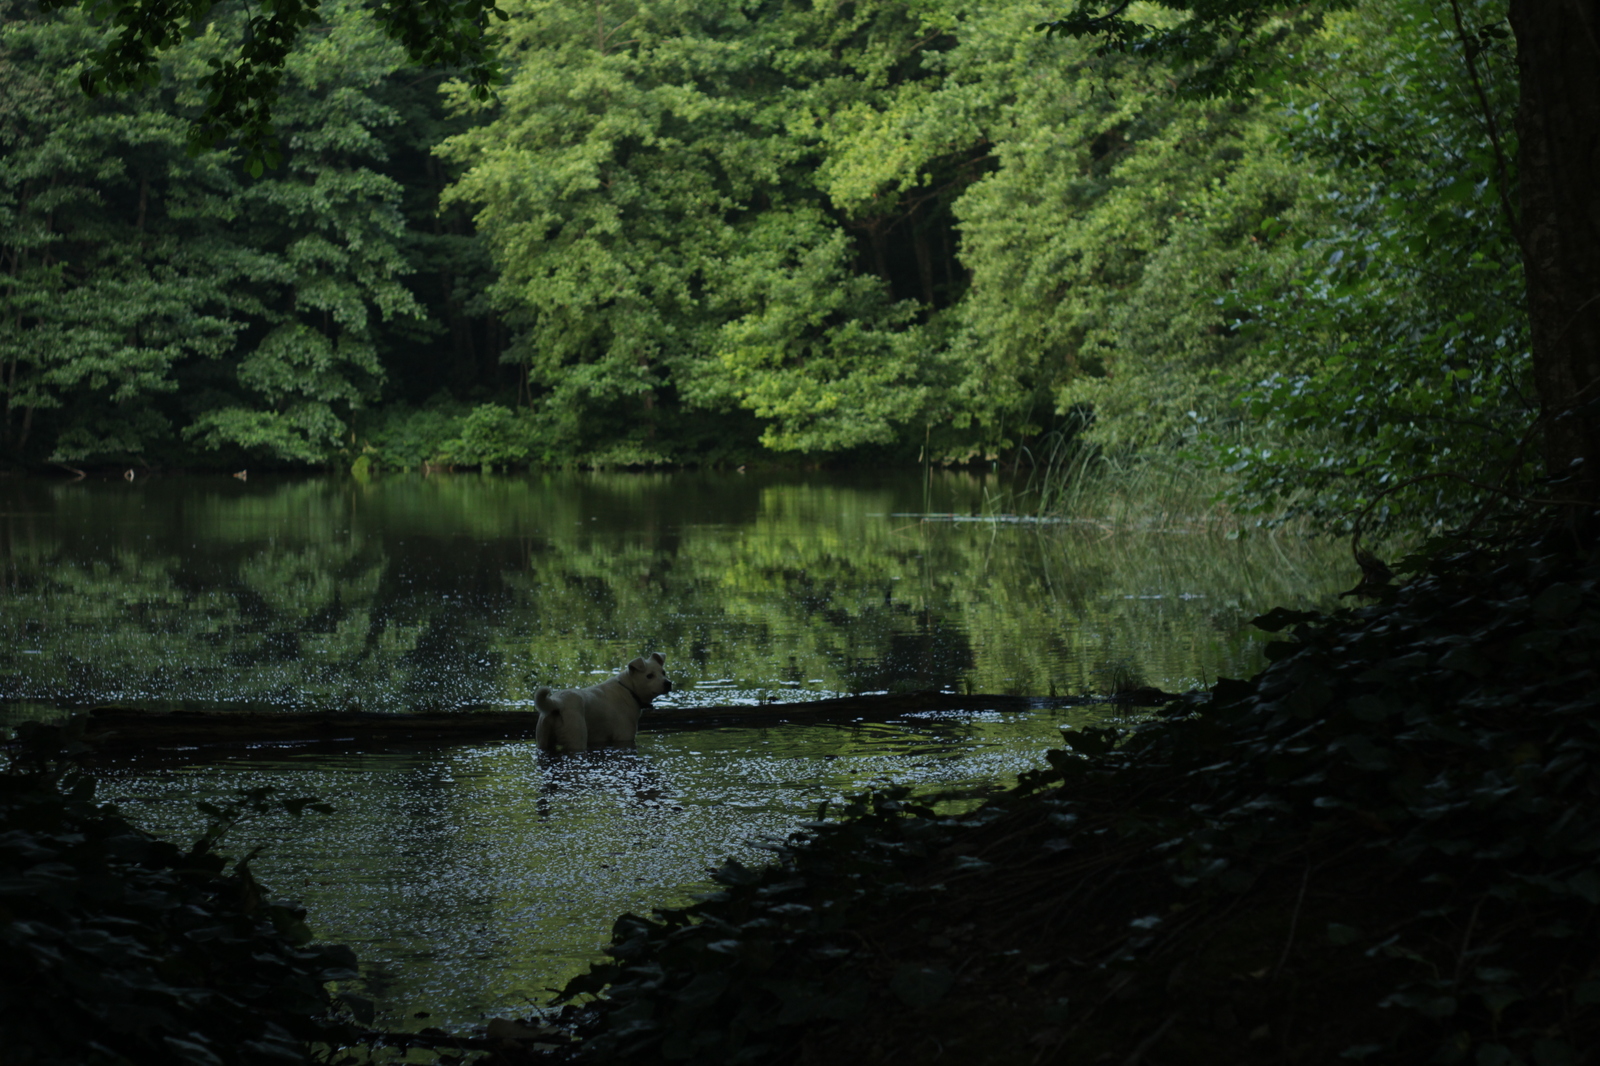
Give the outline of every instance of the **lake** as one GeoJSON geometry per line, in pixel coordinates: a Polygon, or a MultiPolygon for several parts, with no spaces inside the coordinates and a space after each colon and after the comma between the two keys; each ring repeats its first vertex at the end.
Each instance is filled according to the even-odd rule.
{"type": "Polygon", "coordinates": [[[759,861],[752,839],[786,833],[824,802],[886,780],[963,791],[971,803],[1039,763],[1061,727],[1121,713],[1077,698],[1141,684],[1177,691],[1258,669],[1264,637],[1246,622],[1269,607],[1321,605],[1354,580],[1343,544],[1261,536],[1232,540],[1203,523],[1143,525],[1087,513],[1050,521],[1006,513],[1007,483],[992,472],[914,470],[846,473],[559,473],[379,477],[0,480],[0,712],[8,723],[101,704],[213,710],[454,710],[527,708],[538,684],[588,685],[649,650],[664,653],[676,690],[662,705],[691,706],[929,689],[974,696],[972,710],[863,723],[650,733],[647,716],[638,751],[541,760],[527,741],[402,748],[276,745],[167,751],[104,768],[102,792],[155,831],[188,835],[202,824],[192,801],[262,784],[331,800],[335,815],[240,826],[234,848],[270,842],[255,869],[278,893],[305,901],[318,934],[354,945],[391,1024],[460,1026],[540,999],[595,958],[617,913],[687,901],[725,855],[759,861]],[[1031,710],[983,710],[981,694],[1036,696],[1031,710]]]}

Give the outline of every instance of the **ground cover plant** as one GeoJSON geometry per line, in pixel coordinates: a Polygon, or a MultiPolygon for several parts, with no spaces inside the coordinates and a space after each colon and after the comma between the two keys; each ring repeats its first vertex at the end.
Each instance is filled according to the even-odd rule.
{"type": "Polygon", "coordinates": [[[349,948],[311,944],[303,910],[271,898],[249,869],[256,850],[232,860],[217,848],[228,829],[248,814],[281,805],[296,813],[316,804],[310,800],[278,801],[267,789],[246,793],[235,803],[209,808],[213,824],[187,849],[142,831],[95,797],[92,778],[65,769],[51,754],[60,750],[62,727],[28,723],[0,787],[0,1003],[6,1061],[44,1066],[207,1066],[332,1061],[357,1038],[351,1007],[365,1007],[358,999],[335,1000],[327,983],[356,976],[349,948]]]}
{"type": "Polygon", "coordinates": [[[563,1022],[583,1039],[575,1053],[532,1027],[500,1057],[652,1062],[887,1061],[892,1053],[984,1062],[1310,1062],[1581,1063],[1600,1036],[1600,955],[1594,950],[1600,847],[1596,650],[1600,645],[1600,554],[1564,534],[1490,544],[1439,544],[1414,577],[1371,604],[1323,614],[1272,611],[1256,624],[1281,633],[1261,674],[1184,697],[1138,728],[1079,732],[1013,791],[960,818],[894,789],[856,798],[840,820],[820,820],[772,848],[776,862],[760,871],[729,862],[715,875],[720,889],[690,907],[618,919],[610,961],[568,985],[563,1022]]]}

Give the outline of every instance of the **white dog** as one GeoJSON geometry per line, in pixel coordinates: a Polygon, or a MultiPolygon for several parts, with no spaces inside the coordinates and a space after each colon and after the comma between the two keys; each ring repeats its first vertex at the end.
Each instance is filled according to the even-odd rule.
{"type": "Polygon", "coordinates": [[[616,677],[588,688],[556,690],[541,686],[534,696],[540,715],[536,728],[536,742],[540,749],[549,753],[579,752],[607,746],[633,747],[642,712],[655,697],[671,692],[673,686],[665,673],[663,654],[653,652],[649,657],[635,659],[616,677]]]}

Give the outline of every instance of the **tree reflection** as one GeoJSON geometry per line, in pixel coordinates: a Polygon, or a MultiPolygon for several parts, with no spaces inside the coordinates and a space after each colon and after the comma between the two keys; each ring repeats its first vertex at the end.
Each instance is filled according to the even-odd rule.
{"type": "Polygon", "coordinates": [[[236,708],[413,710],[528,701],[538,683],[586,684],[642,651],[663,651],[685,702],[801,691],[832,693],[930,688],[1043,695],[1104,691],[1110,672],[1170,687],[1252,669],[1259,645],[1242,623],[1264,604],[1301,602],[1339,587],[1338,548],[1282,538],[1233,541],[1207,534],[1105,534],[1097,528],[976,521],[993,485],[977,474],[913,472],[900,478],[587,473],[387,478],[363,484],[344,479],[176,479],[138,484],[18,482],[1,487],[0,698],[78,705],[111,702],[236,708]]]}

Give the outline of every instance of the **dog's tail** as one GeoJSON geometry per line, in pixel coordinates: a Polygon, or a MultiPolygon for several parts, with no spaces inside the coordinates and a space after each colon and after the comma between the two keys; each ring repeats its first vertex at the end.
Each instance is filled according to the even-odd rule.
{"type": "Polygon", "coordinates": [[[540,711],[553,714],[559,713],[560,707],[549,699],[551,690],[548,686],[538,688],[534,697],[535,704],[540,711]]]}

